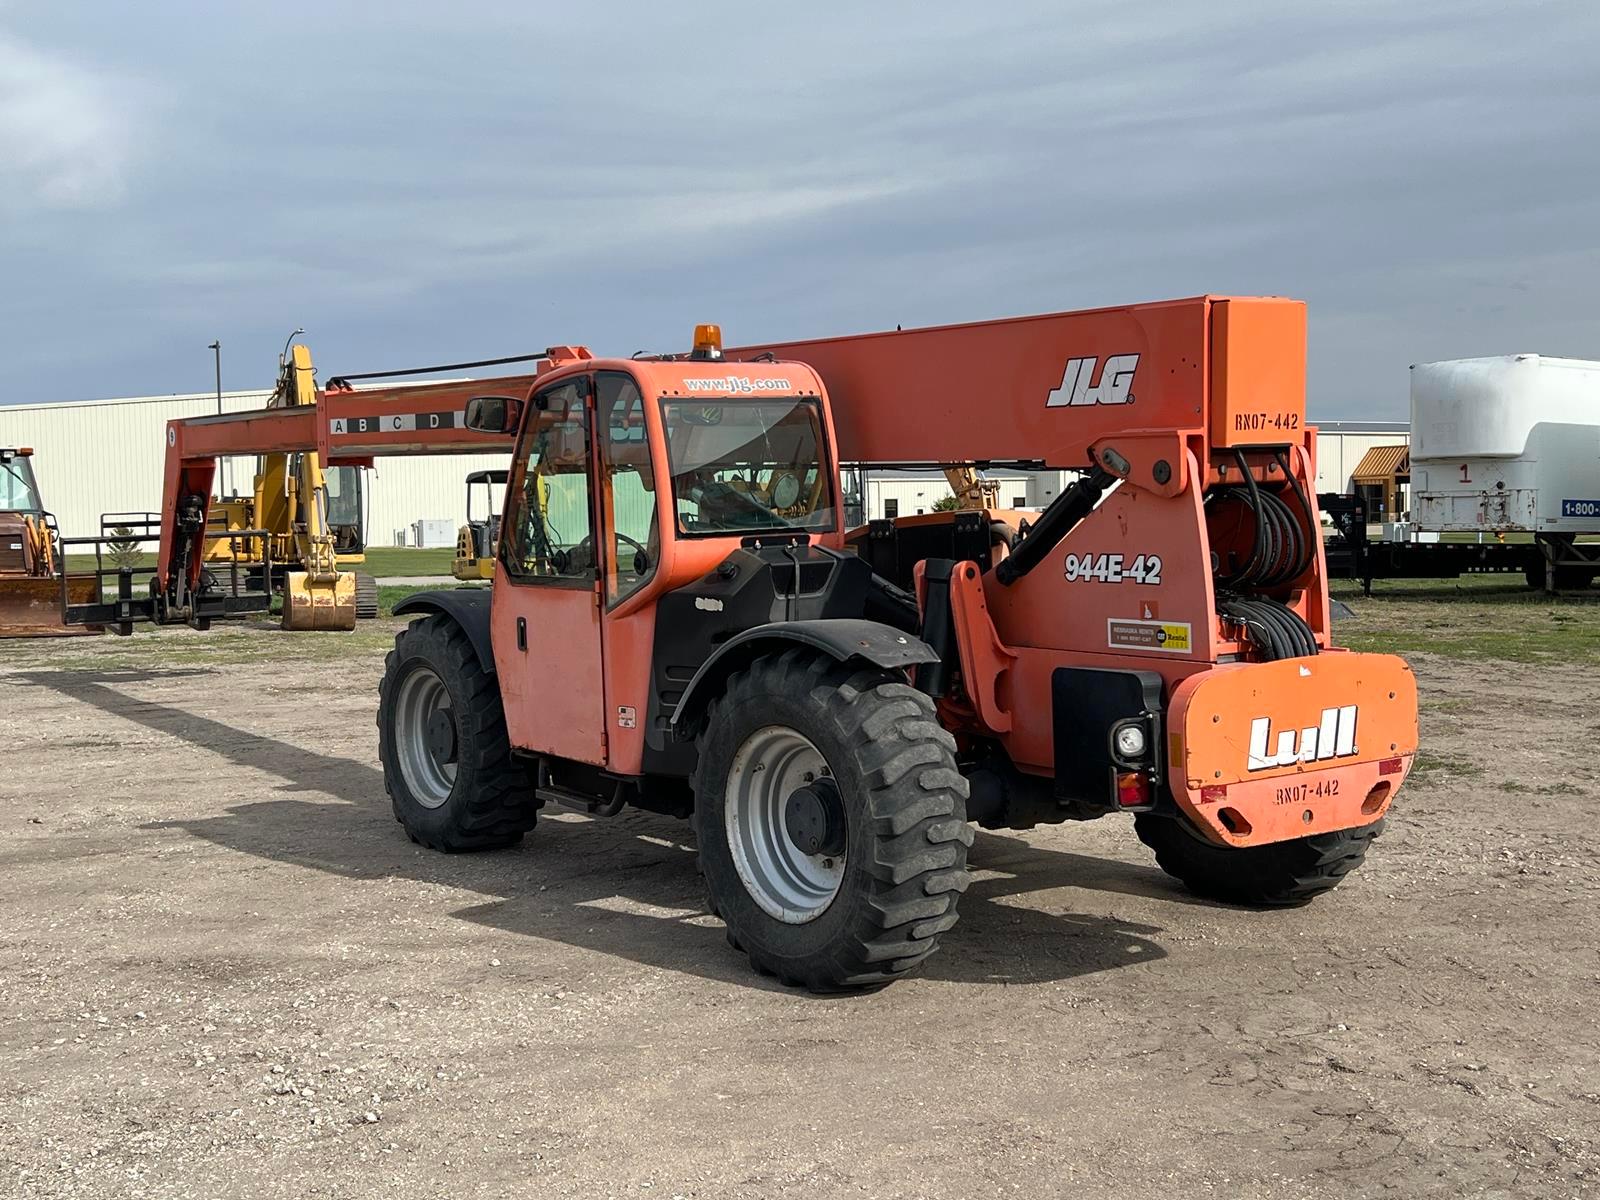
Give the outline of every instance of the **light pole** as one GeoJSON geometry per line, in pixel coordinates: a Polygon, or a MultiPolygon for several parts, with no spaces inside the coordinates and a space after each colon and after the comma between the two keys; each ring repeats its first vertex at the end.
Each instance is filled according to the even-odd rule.
{"type": "MultiPolygon", "coordinates": [[[[220,364],[220,339],[214,341],[207,347],[213,350],[215,363],[215,377],[217,414],[221,415],[223,409],[220,364]]],[[[224,495],[224,476],[227,461],[225,458],[219,466],[216,484],[216,491],[219,499],[224,495]]]]}

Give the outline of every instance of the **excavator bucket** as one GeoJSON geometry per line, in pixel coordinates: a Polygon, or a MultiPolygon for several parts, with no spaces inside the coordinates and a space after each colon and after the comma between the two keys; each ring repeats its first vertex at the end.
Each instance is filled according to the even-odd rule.
{"type": "MultiPolygon", "coordinates": [[[[66,625],[63,619],[60,577],[9,575],[0,574],[0,638],[69,636],[101,633],[103,627],[96,625],[66,625]]],[[[67,581],[68,603],[75,605],[98,602],[98,577],[90,576],[69,576],[67,581]]]]}
{"type": "Polygon", "coordinates": [[[315,580],[307,571],[288,572],[285,578],[282,623],[283,629],[298,631],[327,630],[353,631],[356,624],[356,575],[352,572],[337,572],[329,581],[315,580]]]}

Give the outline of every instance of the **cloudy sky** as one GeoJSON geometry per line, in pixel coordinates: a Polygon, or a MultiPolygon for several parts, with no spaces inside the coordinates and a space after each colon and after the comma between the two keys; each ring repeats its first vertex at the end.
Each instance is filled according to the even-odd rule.
{"type": "Polygon", "coordinates": [[[288,331],[302,325],[325,374],[498,356],[576,340],[607,354],[683,346],[693,322],[719,319],[731,340],[753,342],[1223,292],[1290,294],[1310,301],[1312,418],[1404,417],[1408,362],[1525,350],[1600,358],[1600,4],[1462,0],[1327,4],[1066,2],[809,4],[611,3],[241,3],[0,0],[0,403],[209,390],[212,339],[223,341],[225,387],[265,386],[288,331]]]}

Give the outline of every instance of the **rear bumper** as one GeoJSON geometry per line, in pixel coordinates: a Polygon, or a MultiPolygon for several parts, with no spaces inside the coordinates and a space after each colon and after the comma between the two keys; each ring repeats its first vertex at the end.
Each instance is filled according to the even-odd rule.
{"type": "Polygon", "coordinates": [[[1173,801],[1203,835],[1217,844],[1242,847],[1271,843],[1370,824],[1384,815],[1412,764],[1417,748],[1417,699],[1414,677],[1404,661],[1394,656],[1333,651],[1316,657],[1261,664],[1228,664],[1186,679],[1174,692],[1168,716],[1169,785],[1173,801]]]}

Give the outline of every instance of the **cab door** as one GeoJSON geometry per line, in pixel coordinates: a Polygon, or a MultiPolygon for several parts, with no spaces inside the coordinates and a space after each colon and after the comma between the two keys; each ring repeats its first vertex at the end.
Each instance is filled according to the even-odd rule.
{"type": "Polygon", "coordinates": [[[494,654],[511,742],[513,747],[599,765],[606,763],[599,556],[596,536],[594,449],[591,436],[592,380],[578,375],[535,391],[509,475],[495,574],[491,622],[494,654]]]}

